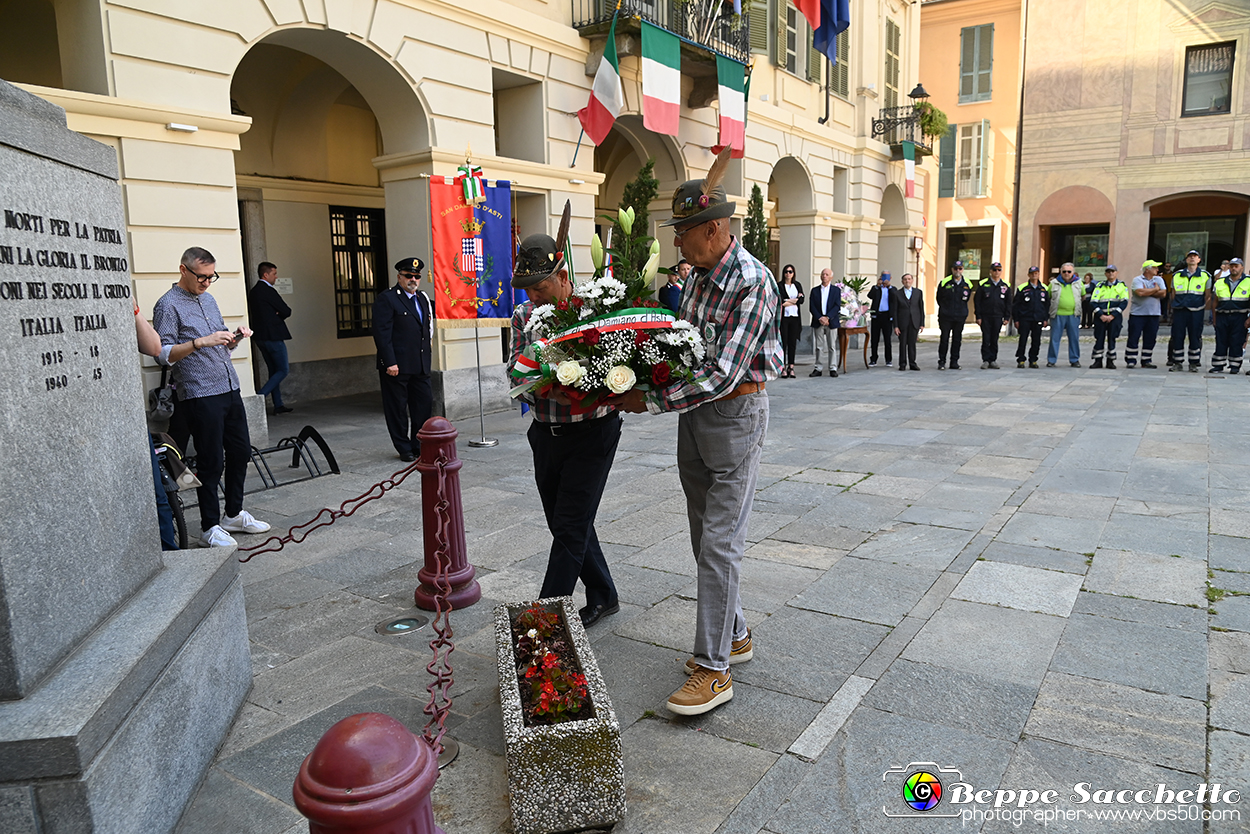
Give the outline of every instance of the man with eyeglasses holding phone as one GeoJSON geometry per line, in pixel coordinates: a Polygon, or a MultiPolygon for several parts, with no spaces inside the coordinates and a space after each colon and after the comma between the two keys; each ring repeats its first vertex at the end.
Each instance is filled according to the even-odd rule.
{"type": "Polygon", "coordinates": [[[157,362],[170,367],[178,398],[178,412],[194,440],[200,486],[197,491],[201,520],[201,547],[237,545],[230,533],[263,533],[271,527],[243,510],[243,495],[251,444],[238,378],[231,362],[231,351],[252,332],[244,326],[230,332],[208,287],[217,279],[214,256],[205,249],[194,247],[185,250],[179,268],[179,281],[154,304],[153,325],[162,340],[157,362]],[[224,470],[225,516],[223,520],[217,491],[224,470]]]}

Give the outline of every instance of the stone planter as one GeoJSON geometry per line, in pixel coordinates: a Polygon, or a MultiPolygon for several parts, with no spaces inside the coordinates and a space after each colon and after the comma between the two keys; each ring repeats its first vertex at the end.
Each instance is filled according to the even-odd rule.
{"type": "Polygon", "coordinates": [[[562,597],[498,606],[494,609],[500,695],[512,817],[516,834],[550,834],[592,828],[607,828],[625,817],[625,796],[620,727],[584,630],[571,597],[562,597]],[[511,621],[520,611],[537,605],[559,612],[586,679],[593,712],[587,717],[554,725],[526,727],[524,723],[513,650],[511,621]]]}

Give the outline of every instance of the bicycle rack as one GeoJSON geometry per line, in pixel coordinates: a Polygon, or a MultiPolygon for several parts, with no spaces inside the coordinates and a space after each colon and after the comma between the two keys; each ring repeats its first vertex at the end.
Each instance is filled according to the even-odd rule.
{"type": "MultiPolygon", "coordinates": [[[[251,446],[250,460],[260,478],[261,486],[245,490],[245,495],[297,483],[332,474],[342,474],[331,449],[316,429],[311,426],[305,426],[296,437],[283,438],[276,445],[263,449],[251,446]],[[289,450],[291,454],[289,469],[303,468],[307,474],[300,477],[279,481],[265,456],[280,454],[289,450]],[[309,445],[309,441],[320,450],[323,461],[319,462],[317,456],[309,445]]],[[[198,502],[193,498],[182,506],[187,509],[198,506],[198,502]]],[[[188,465],[195,470],[195,457],[186,458],[188,465]]],[[[218,494],[224,497],[224,486],[219,484],[218,494]]]]}
{"type": "Polygon", "coordinates": [[[296,437],[283,438],[274,446],[264,449],[258,449],[253,446],[251,452],[251,460],[262,482],[262,486],[258,489],[247,490],[245,494],[309,480],[329,474],[341,474],[337,462],[331,450],[319,433],[311,426],[305,426],[296,437]],[[291,450],[291,462],[288,468],[297,469],[303,466],[308,475],[279,482],[275,477],[265,455],[279,454],[291,450]],[[323,471],[316,457],[309,448],[308,443],[310,439],[321,452],[329,471],[323,471]]]}

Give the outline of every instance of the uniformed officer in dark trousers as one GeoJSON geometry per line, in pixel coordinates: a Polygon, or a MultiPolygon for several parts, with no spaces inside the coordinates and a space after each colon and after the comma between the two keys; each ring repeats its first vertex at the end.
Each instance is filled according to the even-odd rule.
{"type": "Polygon", "coordinates": [[[1172,277],[1173,298],[1172,307],[1172,330],[1169,346],[1169,371],[1180,371],[1187,359],[1190,372],[1200,371],[1201,361],[1203,320],[1212,279],[1208,272],[1200,268],[1201,254],[1196,250],[1190,250],[1185,257],[1186,268],[1175,272],[1172,277]],[[1186,341],[1188,337],[1188,351],[1186,354],[1186,341]]]}
{"type": "Polygon", "coordinates": [[[1012,309],[1012,288],[1002,277],[1003,269],[1001,263],[995,262],[990,266],[991,274],[990,281],[981,283],[975,292],[975,308],[976,320],[982,331],[982,369],[997,369],[998,342],[1003,322],[1012,309]]]}
{"type": "Polygon", "coordinates": [[[396,262],[397,284],[378,295],[373,308],[373,329],[384,414],[392,442],[402,461],[414,461],[420,449],[418,433],[431,414],[433,400],[430,379],[434,322],[434,311],[429,297],[418,287],[424,264],[420,258],[410,257],[396,262]]]}
{"type": "Polygon", "coordinates": [[[964,281],[962,261],[956,260],[952,266],[952,273],[939,282],[936,295],[940,333],[938,370],[945,370],[949,346],[950,366],[952,370],[960,369],[959,360],[963,329],[968,316],[968,304],[972,291],[969,285],[964,281]]]}
{"type": "Polygon", "coordinates": [[[1247,315],[1250,311],[1250,279],[1244,275],[1244,259],[1234,258],[1229,263],[1229,276],[1214,280],[1213,293],[1215,304],[1214,317],[1216,348],[1210,373],[1223,374],[1226,362],[1230,372],[1236,376],[1240,371],[1247,335],[1247,315]]]}
{"type": "Polygon", "coordinates": [[[1105,268],[1105,280],[1097,284],[1094,288],[1091,300],[1093,313],[1095,342],[1093,347],[1091,368],[1095,369],[1104,367],[1115,370],[1116,349],[1115,342],[1120,334],[1129,298],[1129,291],[1126,285],[1118,279],[1118,270],[1113,264],[1105,268]]]}
{"type": "Polygon", "coordinates": [[[1050,300],[1048,287],[1041,282],[1039,266],[1030,266],[1028,270],[1028,280],[1015,290],[1012,307],[1012,314],[1019,337],[1016,353],[1017,368],[1025,368],[1027,343],[1028,368],[1037,369],[1040,351],[1041,333],[1044,325],[1048,321],[1050,300]]]}

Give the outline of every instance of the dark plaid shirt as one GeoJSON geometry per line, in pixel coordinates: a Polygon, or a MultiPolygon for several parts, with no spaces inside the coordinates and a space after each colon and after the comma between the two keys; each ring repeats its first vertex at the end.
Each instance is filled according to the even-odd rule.
{"type": "MultiPolygon", "coordinates": [[[[574,414],[571,406],[564,405],[550,398],[535,396],[532,392],[519,396],[520,400],[530,405],[534,418],[543,423],[572,423],[607,416],[617,409],[613,406],[601,406],[593,411],[582,414],[574,414]]],[[[533,301],[527,300],[515,308],[511,321],[509,371],[515,366],[520,355],[524,348],[533,341],[525,331],[525,327],[531,317],[534,307],[533,301]]]]}

